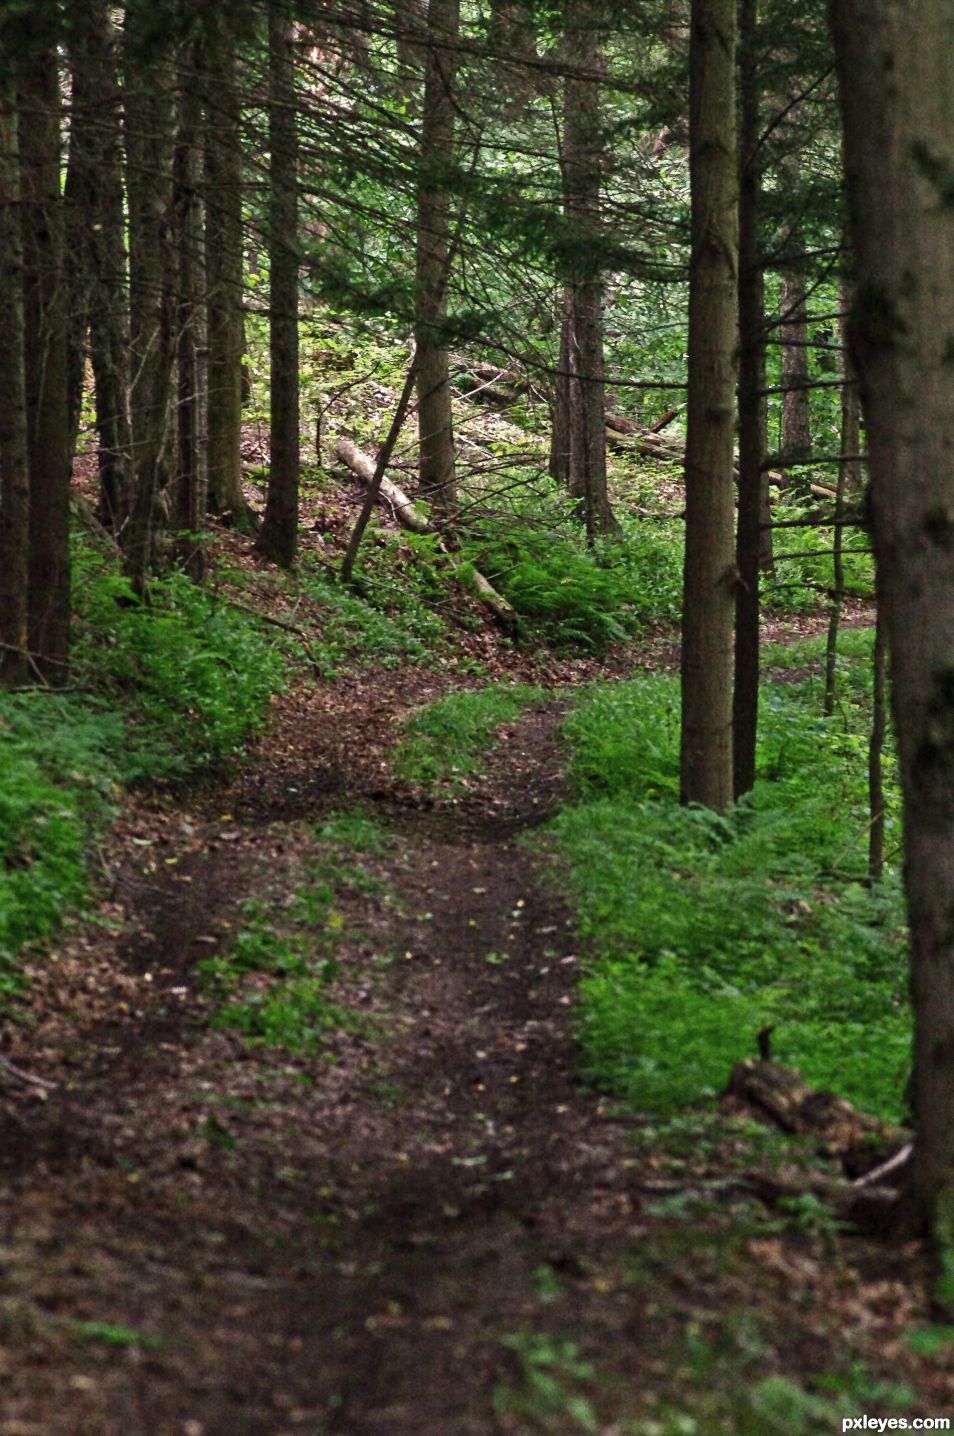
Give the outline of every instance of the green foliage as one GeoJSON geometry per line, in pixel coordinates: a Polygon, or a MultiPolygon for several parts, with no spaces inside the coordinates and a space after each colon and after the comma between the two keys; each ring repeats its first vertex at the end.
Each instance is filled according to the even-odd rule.
{"type": "Polygon", "coordinates": [[[233,755],[263,721],[269,695],[280,682],[283,664],[252,619],[229,609],[177,573],[155,581],[147,604],[135,601],[124,579],[87,548],[78,547],[74,567],[76,631],[73,660],[78,689],[59,694],[43,691],[0,695],[0,996],[17,991],[16,955],[25,943],[48,936],[85,896],[90,839],[106,824],[119,798],[121,783],[179,779],[233,755]]]}
{"type": "Polygon", "coordinates": [[[14,992],[19,987],[13,960],[24,943],[46,936],[59,925],[64,912],[82,900],[86,880],[86,852],[90,835],[109,818],[118,794],[113,781],[115,758],[122,746],[122,721],[118,714],[76,695],[37,693],[0,695],[0,995],[14,992]]]}
{"type": "Polygon", "coordinates": [[[145,1334],[138,1330],[117,1323],[101,1321],[77,1321],[72,1324],[72,1330],[78,1337],[110,1346],[123,1348],[136,1347],[149,1351],[157,1351],[161,1345],[159,1338],[145,1334]]]}
{"type": "MultiPolygon", "coordinates": [[[[773,532],[773,548],[776,566],[774,573],[762,576],[763,602],[769,611],[810,612],[825,603],[833,582],[833,529],[822,527],[776,528],[773,532]]],[[[847,594],[869,599],[874,596],[874,577],[873,558],[866,550],[870,549],[870,538],[865,529],[846,527],[842,530],[843,546],[844,587],[847,594]]],[[[818,510],[818,500],[805,501],[776,499],[771,513],[776,522],[803,519],[818,510]]],[[[834,508],[832,501],[823,501],[829,512],[834,508]]]]}
{"type": "Polygon", "coordinates": [[[655,1397],[651,1414],[623,1427],[635,1436],[822,1436],[841,1427],[843,1419],[876,1409],[885,1413],[903,1413],[915,1404],[916,1395],[905,1383],[880,1381],[860,1362],[821,1374],[803,1383],[778,1372],[763,1373],[772,1348],[749,1312],[721,1313],[719,1332],[703,1333],[695,1320],[688,1323],[680,1339],[664,1353],[671,1370],[664,1395],[655,1397]]]}
{"type": "Polygon", "coordinates": [[[893,872],[876,893],[864,887],[867,812],[862,747],[863,710],[851,702],[853,671],[836,720],[817,717],[810,682],[766,685],[759,780],[754,795],[723,817],[677,804],[678,680],[660,674],[593,691],[565,724],[574,752],[571,771],[584,801],[558,817],[552,831],[570,860],[583,930],[597,956],[582,980],[580,1027],[587,1069],[596,1082],[622,1092],[639,1107],[665,1113],[722,1088],[732,1063],[755,1053],[756,1033],[774,1023],[773,1056],[802,1068],[809,1082],[834,1088],[864,1107],[896,1117],[901,1111],[910,1042],[900,885],[893,872]]]}
{"type": "Polygon", "coordinates": [[[147,602],[137,600],[122,575],[84,562],[81,554],[76,606],[81,625],[74,663],[127,714],[127,732],[118,770],[123,781],[176,779],[237,754],[244,740],[263,724],[270,695],[280,686],[284,663],[253,617],[230,607],[177,571],[152,581],[147,602]]]}
{"type": "Polygon", "coordinates": [[[567,501],[526,486],[505,510],[473,523],[470,536],[462,546],[462,557],[480,570],[517,610],[524,636],[558,646],[598,649],[625,637],[634,628],[636,619],[627,549],[623,544],[607,541],[588,549],[581,526],[567,501]]]}
{"type": "Polygon", "coordinates": [[[376,856],[385,853],[391,845],[391,835],[378,821],[360,812],[344,810],[333,814],[315,826],[315,835],[319,842],[356,853],[376,856]]]}
{"type": "Polygon", "coordinates": [[[525,1329],[502,1338],[500,1343],[515,1355],[520,1378],[513,1384],[500,1383],[494,1390],[494,1409],[499,1417],[516,1417],[533,1422],[536,1430],[546,1432],[597,1432],[599,1422],[590,1400],[580,1390],[581,1385],[593,1383],[595,1376],[594,1368],[581,1357],[578,1346],[574,1341],[525,1329]]]}
{"type": "Polygon", "coordinates": [[[263,992],[247,993],[241,1001],[227,1003],[216,1016],[215,1025],[239,1031],[251,1044],[280,1048],[290,1052],[314,1051],[331,1031],[360,1027],[359,1018],[331,1002],[312,977],[283,982],[263,992]]]}
{"type": "Polygon", "coordinates": [[[495,730],[518,715],[523,707],[539,698],[541,690],[525,685],[495,685],[476,690],[463,690],[449,693],[420,709],[405,725],[405,735],[394,754],[394,769],[398,776],[407,781],[419,784],[430,784],[456,780],[478,769],[482,755],[491,744],[495,730]]]}
{"type": "Polygon", "coordinates": [[[359,573],[360,594],[344,588],[306,554],[300,562],[296,581],[319,610],[320,640],[314,653],[325,674],[332,677],[342,664],[372,661],[382,667],[395,667],[407,662],[424,662],[433,657],[435,649],[447,643],[446,624],[432,606],[446,599],[446,577],[439,577],[428,537],[409,543],[405,537],[389,535],[380,546],[370,542],[363,551],[359,573]]]}

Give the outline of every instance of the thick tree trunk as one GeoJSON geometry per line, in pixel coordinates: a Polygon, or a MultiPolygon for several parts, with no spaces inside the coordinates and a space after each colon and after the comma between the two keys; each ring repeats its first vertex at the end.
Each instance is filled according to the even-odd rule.
{"type": "Polygon", "coordinates": [[[292,566],[298,550],[298,488],[300,459],[298,281],[298,139],[295,100],[295,70],[292,21],[277,4],[269,12],[269,183],[270,345],[271,380],[270,469],[265,515],[257,547],[281,567],[292,566]]]}
{"type": "Polygon", "coordinates": [[[243,304],[242,137],[235,50],[228,36],[217,39],[215,72],[208,77],[206,103],[207,112],[205,141],[206,269],[208,300],[208,383],[209,405],[208,499],[210,512],[227,517],[237,528],[248,529],[251,519],[242,488],[241,428],[242,424],[243,304]]]}
{"type": "Polygon", "coordinates": [[[27,407],[30,497],[29,510],[29,643],[33,656],[30,667],[49,684],[65,684],[68,674],[70,601],[69,504],[71,460],[67,373],[67,313],[63,237],[63,207],[60,190],[61,140],[60,79],[57,52],[53,49],[35,52],[22,66],[20,89],[20,151],[23,177],[22,204],[24,271],[25,374],[27,407]]]}
{"type": "Polygon", "coordinates": [[[950,204],[951,157],[954,152],[954,10],[946,0],[833,0],[832,10],[845,128],[845,154],[858,286],[852,329],[865,413],[871,483],[871,522],[877,561],[879,598],[889,645],[904,810],[905,882],[911,936],[914,1043],[913,1101],[917,1127],[911,1197],[911,1218],[948,1250],[954,1235],[954,802],[954,411],[951,401],[951,357],[954,332],[954,209],[950,204]]]}
{"type": "Polygon", "coordinates": [[[733,790],[735,799],[750,791],[755,784],[760,672],[760,594],[762,491],[768,476],[762,472],[766,445],[764,278],[758,235],[761,183],[759,162],[760,104],[758,61],[758,0],[741,0],[739,9],[740,39],[739,93],[740,107],[739,275],[739,466],[736,558],[738,571],[735,625],[735,679],[733,699],[733,790]]]}
{"type": "Polygon", "coordinates": [[[450,179],[454,168],[455,86],[461,0],[430,0],[427,25],[428,45],[420,142],[417,211],[415,334],[418,365],[419,470],[421,495],[442,519],[452,517],[456,508],[456,469],[447,339],[445,330],[448,269],[450,258],[450,179]]]}
{"type": "Polygon", "coordinates": [[[599,81],[605,67],[596,28],[594,6],[565,6],[565,44],[575,71],[567,75],[564,87],[564,137],[562,161],[565,214],[574,227],[574,251],[565,281],[565,355],[568,372],[568,490],[579,502],[590,540],[617,527],[607,494],[603,329],[603,276],[599,247],[601,178],[603,165],[599,81]]]}
{"type": "Polygon", "coordinates": [[[171,447],[170,394],[175,351],[174,324],[175,269],[172,248],[171,182],[174,124],[173,88],[168,55],[156,52],[155,37],[150,35],[146,15],[130,10],[126,15],[125,98],[129,262],[130,278],[131,429],[133,448],[133,488],[128,519],[120,535],[126,572],[136,592],[144,591],[153,552],[153,531],[158,499],[171,447]]]}
{"type": "Polygon", "coordinates": [[[24,361],[24,279],[20,205],[21,192],[16,95],[12,78],[0,72],[0,266],[5,277],[0,285],[0,455],[0,683],[14,687],[28,680],[28,629],[29,462],[24,361]]]}
{"type": "Polygon", "coordinates": [[[686,538],[683,615],[681,749],[681,795],[683,800],[723,810],[732,800],[732,648],[736,582],[734,527],[733,460],[738,238],[738,186],[735,91],[736,0],[694,0],[691,16],[690,93],[691,238],[686,469],[686,538]]]}

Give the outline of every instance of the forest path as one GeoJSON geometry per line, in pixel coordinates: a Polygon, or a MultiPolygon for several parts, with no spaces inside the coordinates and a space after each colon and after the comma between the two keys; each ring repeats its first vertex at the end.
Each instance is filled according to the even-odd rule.
{"type": "Polygon", "coordinates": [[[623,1122],[574,1083],[568,1020],[576,957],[573,924],[543,860],[516,839],[554,805],[562,783],[558,701],[543,701],[504,731],[484,779],[457,802],[427,809],[387,777],[383,753],[414,684],[371,688],[358,681],[285,699],[262,757],[226,793],[210,792],[188,812],[145,804],[121,823],[112,850],[116,934],[83,925],[36,971],[32,1027],[18,1030],[10,1059],[58,1081],[57,1091],[10,1087],[3,1103],[0,1196],[4,1216],[0,1433],[115,1436],[248,1436],[291,1432],[433,1436],[595,1429],[592,1361],[604,1375],[599,1411],[610,1419],[636,1378],[637,1329],[652,1318],[619,1297],[612,1272],[641,1233],[623,1122]],[[292,1056],[209,1027],[209,1002],[195,964],[226,945],[248,897],[271,901],[295,883],[315,846],[313,819],[357,799],[385,818],[391,840],[374,858],[361,858],[364,884],[335,898],[345,929],[333,997],[367,1017],[364,1031],[331,1033],[316,1056],[292,1056]]]}
{"type": "Polygon", "coordinates": [[[688,1114],[661,1132],[576,1083],[571,1022],[578,939],[552,863],[525,835],[566,797],[558,697],[545,697],[501,730],[482,777],[438,804],[393,779],[388,759],[406,712],[455,680],[406,670],[304,686],[278,700],[269,733],[232,783],[175,800],[131,802],[99,855],[105,884],[98,911],[37,960],[21,1023],[7,1027],[4,1057],[58,1086],[0,1081],[0,1436],[677,1436],[754,1436],[839,1429],[839,1412],[938,1413],[954,1402],[951,1365],[914,1355],[904,1330],[924,1315],[920,1251],[837,1234],[822,1211],[780,1222],[739,1180],[759,1161],[758,1141],[716,1115],[688,1114]],[[349,1015],[306,1053],[249,1045],[239,1033],[212,1026],[217,1002],[197,964],[230,950],[249,898],[267,915],[294,917],[296,894],[306,893],[340,967],[327,995],[349,1015]],[[356,805],[385,835],[355,855],[328,819],[356,805]]]}

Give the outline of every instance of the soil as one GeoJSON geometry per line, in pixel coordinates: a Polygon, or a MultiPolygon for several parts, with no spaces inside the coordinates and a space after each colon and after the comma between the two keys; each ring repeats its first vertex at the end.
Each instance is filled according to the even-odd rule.
{"type": "Polygon", "coordinates": [[[281,698],[258,754],[229,784],[129,804],[103,852],[99,909],[34,964],[30,992],[3,1048],[12,1068],[0,1075],[0,1436],[489,1436],[494,1433],[729,1431],[717,1401],[710,1427],[664,1422],[731,1383],[865,1369],[872,1379],[910,1385],[906,1415],[954,1407],[952,1362],[917,1358],[904,1341],[904,1326],[925,1317],[923,1253],[825,1229],[788,1227],[734,1182],[732,1161],[741,1141],[729,1118],[708,1144],[691,1128],[685,1148],[661,1147],[646,1120],[585,1089],[572,1033],[574,989],[583,955],[560,871],[531,833],[565,796],[559,698],[542,700],[503,730],[480,778],[440,802],[395,781],[387,759],[402,716],[447,681],[403,670],[305,686],[281,698]],[[280,906],[311,863],[327,852],[321,819],[354,805],[388,829],[384,851],[355,859],[364,876],[335,893],[342,931],[333,999],[357,1018],[307,1056],[259,1046],[213,1024],[214,1002],[197,964],[228,946],[249,897],[280,906]]]}

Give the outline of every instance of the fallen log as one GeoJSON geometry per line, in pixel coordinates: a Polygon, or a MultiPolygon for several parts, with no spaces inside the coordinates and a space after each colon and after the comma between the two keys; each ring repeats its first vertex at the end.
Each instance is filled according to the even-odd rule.
{"type": "MultiPolygon", "coordinates": [[[[437,532],[428,517],[399,486],[386,478],[381,478],[378,490],[378,500],[389,507],[398,525],[411,532],[425,534],[437,532]]],[[[467,565],[458,567],[456,576],[472,590],[508,632],[514,632],[517,627],[517,614],[513,607],[477,569],[467,565]]],[[[349,439],[341,438],[335,444],[334,455],[368,485],[374,480],[376,464],[349,439]]],[[[442,552],[448,553],[442,544],[442,552]]]]}
{"type": "MultiPolygon", "coordinates": [[[[418,509],[411,498],[392,481],[383,477],[379,487],[379,499],[390,508],[397,523],[407,530],[420,534],[432,532],[430,521],[424,513],[418,509]]],[[[336,441],[333,454],[368,485],[373,481],[376,464],[349,439],[341,438],[336,441]]]]}
{"type": "MultiPolygon", "coordinates": [[[[839,1163],[844,1177],[800,1168],[745,1173],[741,1186],[772,1206],[811,1195],[827,1205],[839,1221],[850,1223],[867,1233],[882,1235],[893,1229],[912,1153],[909,1131],[858,1111],[850,1103],[830,1092],[811,1088],[798,1071],[766,1059],[742,1061],[733,1068],[722,1104],[725,1110],[772,1123],[786,1133],[814,1138],[818,1153],[839,1163]]],[[[769,1038],[770,1029],[763,1029],[761,1037],[769,1038]]]]}
{"type": "Polygon", "coordinates": [[[847,1176],[854,1179],[885,1165],[891,1157],[910,1142],[910,1131],[858,1111],[850,1103],[830,1092],[811,1088],[797,1070],[769,1060],[750,1059],[737,1064],[732,1070],[723,1102],[733,1112],[743,1111],[771,1123],[791,1135],[814,1135],[820,1152],[839,1161],[847,1176]]]}

